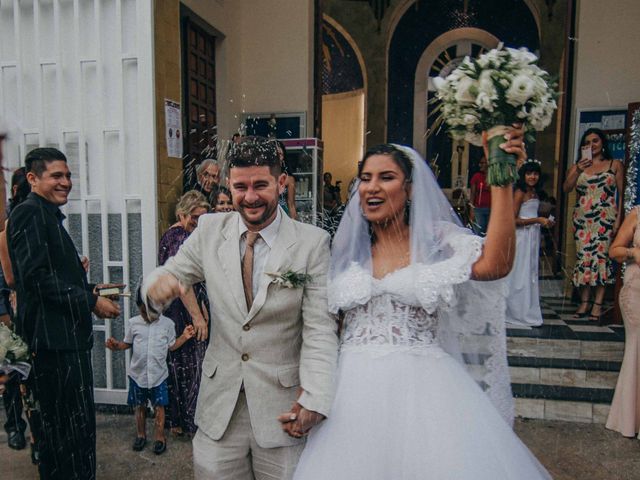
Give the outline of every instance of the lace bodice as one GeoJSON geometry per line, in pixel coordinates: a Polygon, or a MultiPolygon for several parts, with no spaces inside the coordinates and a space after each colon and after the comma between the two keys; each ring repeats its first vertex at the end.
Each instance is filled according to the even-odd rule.
{"type": "Polygon", "coordinates": [[[341,344],[342,351],[354,348],[398,349],[414,349],[424,347],[438,346],[437,337],[437,315],[430,315],[420,307],[403,304],[394,299],[392,295],[383,294],[372,298],[367,304],[359,306],[346,312],[344,320],[344,328],[341,344]]]}
{"type": "Polygon", "coordinates": [[[361,348],[381,350],[413,349],[437,346],[437,313],[428,314],[420,305],[414,293],[412,285],[415,273],[411,267],[407,267],[378,280],[365,273],[370,278],[362,278],[363,282],[368,280],[370,288],[370,299],[365,303],[345,311],[344,324],[341,345],[342,350],[361,348]]]}

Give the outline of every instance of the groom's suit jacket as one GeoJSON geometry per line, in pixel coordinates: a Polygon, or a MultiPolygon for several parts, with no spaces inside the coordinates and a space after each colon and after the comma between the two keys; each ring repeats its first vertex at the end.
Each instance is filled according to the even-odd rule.
{"type": "Polygon", "coordinates": [[[221,439],[229,424],[240,390],[244,386],[254,436],[259,445],[266,448],[293,445],[301,441],[284,434],[276,417],[289,410],[296,397],[297,388],[301,386],[304,392],[298,400],[305,408],[327,415],[333,399],[337,346],[336,323],[327,311],[326,278],[329,260],[329,235],[321,229],[291,220],[283,211],[278,234],[269,254],[252,307],[248,312],[242,284],[238,212],[201,216],[197,227],[176,254],[147,278],[142,293],[146,299],[146,288],[160,273],[171,273],[186,286],[205,280],[211,308],[211,339],[205,356],[195,419],[199,428],[215,441],[221,439]],[[288,288],[280,284],[270,275],[290,271],[310,275],[311,279],[304,287],[288,288]]]}

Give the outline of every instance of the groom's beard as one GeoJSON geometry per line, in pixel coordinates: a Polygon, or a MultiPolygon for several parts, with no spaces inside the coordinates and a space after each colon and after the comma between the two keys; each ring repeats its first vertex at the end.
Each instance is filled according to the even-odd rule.
{"type": "Polygon", "coordinates": [[[263,225],[274,216],[278,205],[277,199],[273,202],[260,202],[252,204],[248,204],[242,203],[238,205],[238,210],[246,224],[257,226],[263,225]],[[266,206],[263,214],[258,217],[249,218],[246,209],[259,207],[266,206]]]}

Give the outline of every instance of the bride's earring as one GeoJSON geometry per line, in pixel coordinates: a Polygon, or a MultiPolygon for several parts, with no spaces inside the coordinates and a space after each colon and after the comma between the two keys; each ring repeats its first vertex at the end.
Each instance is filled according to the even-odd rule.
{"type": "Polygon", "coordinates": [[[406,224],[409,225],[410,221],[411,199],[407,199],[406,203],[405,201],[404,219],[406,224]]]}

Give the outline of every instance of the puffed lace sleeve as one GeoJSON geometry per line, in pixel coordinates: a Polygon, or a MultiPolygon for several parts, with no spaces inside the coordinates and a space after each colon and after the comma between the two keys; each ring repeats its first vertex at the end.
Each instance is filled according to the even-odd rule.
{"type": "Polygon", "coordinates": [[[470,279],[473,264],[479,258],[482,251],[482,238],[474,235],[464,234],[448,236],[444,243],[451,251],[449,257],[443,260],[429,265],[419,264],[415,265],[415,293],[420,304],[428,313],[432,314],[439,308],[449,308],[457,303],[457,297],[454,287],[470,279]]]}
{"type": "Polygon", "coordinates": [[[328,295],[329,309],[331,313],[337,314],[339,310],[345,311],[367,303],[371,297],[372,293],[372,279],[370,273],[363,268],[358,263],[353,262],[348,269],[335,278],[329,281],[328,286],[328,295]]]}

